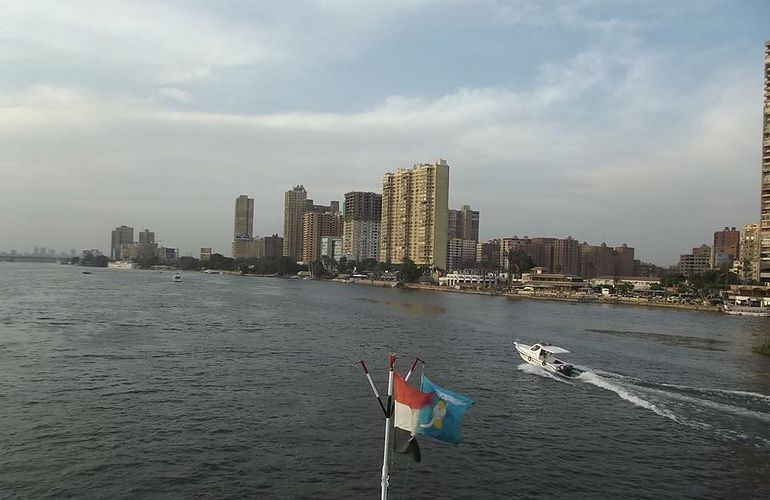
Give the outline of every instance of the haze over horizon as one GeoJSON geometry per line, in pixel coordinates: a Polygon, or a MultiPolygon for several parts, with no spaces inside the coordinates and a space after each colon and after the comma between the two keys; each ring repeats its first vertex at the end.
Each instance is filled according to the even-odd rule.
{"type": "Polygon", "coordinates": [[[301,183],[316,202],[325,204],[351,190],[380,191],[384,172],[444,157],[450,165],[450,209],[466,204],[481,212],[480,237],[549,236],[636,247],[636,258],[666,266],[700,243],[710,243],[715,230],[759,221],[764,43],[770,39],[768,2],[691,1],[687,2],[517,1],[446,2],[415,0],[374,3],[348,1],[252,2],[21,2],[0,0],[0,59],[4,66],[0,95],[0,250],[108,248],[110,231],[120,224],[152,229],[163,243],[194,254],[204,246],[229,255],[235,198],[243,193],[255,198],[255,234],[283,233],[283,192],[301,183]]]}

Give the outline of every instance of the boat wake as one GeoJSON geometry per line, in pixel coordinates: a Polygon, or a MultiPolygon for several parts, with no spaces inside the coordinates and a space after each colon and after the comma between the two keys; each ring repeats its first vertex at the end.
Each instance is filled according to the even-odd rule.
{"type": "Polygon", "coordinates": [[[575,385],[565,378],[554,374],[544,368],[526,362],[518,365],[517,369],[523,372],[540,376],[546,378],[552,379],[569,385],[575,385]]]}
{"type": "Polygon", "coordinates": [[[704,388],[673,384],[659,383],[599,370],[593,370],[583,367],[584,371],[575,379],[614,393],[623,400],[685,426],[702,431],[707,431],[721,439],[749,443],[756,447],[770,449],[770,396],[747,391],[704,388]]]}

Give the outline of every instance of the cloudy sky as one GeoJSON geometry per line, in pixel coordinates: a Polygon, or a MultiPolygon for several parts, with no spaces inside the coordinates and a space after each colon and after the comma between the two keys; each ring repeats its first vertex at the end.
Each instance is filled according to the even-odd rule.
{"type": "Polygon", "coordinates": [[[257,234],[282,233],[283,191],[301,182],[318,203],[340,198],[348,190],[379,190],[383,172],[444,157],[450,164],[450,207],[468,204],[481,211],[481,236],[571,236],[586,242],[633,245],[642,259],[668,265],[689,248],[711,240],[714,230],[758,220],[764,41],[770,39],[770,1],[675,1],[416,0],[362,1],[210,1],[0,0],[0,251],[45,246],[59,249],[108,248],[110,230],[121,223],[154,230],[164,245],[195,252],[204,245],[229,253],[234,197],[245,193],[255,198],[257,234]]]}

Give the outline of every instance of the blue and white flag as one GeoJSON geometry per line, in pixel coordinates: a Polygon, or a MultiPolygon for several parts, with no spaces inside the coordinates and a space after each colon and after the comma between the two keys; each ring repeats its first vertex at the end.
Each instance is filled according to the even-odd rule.
{"type": "Polygon", "coordinates": [[[431,403],[421,409],[416,433],[433,437],[439,440],[454,444],[458,444],[461,440],[460,435],[462,419],[465,412],[475,403],[471,399],[436,385],[428,378],[423,376],[420,390],[425,393],[435,393],[431,403]]]}

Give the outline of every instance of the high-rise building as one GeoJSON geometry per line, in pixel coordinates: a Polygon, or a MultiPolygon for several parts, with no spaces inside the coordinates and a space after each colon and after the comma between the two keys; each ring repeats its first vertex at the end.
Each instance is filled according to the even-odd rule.
{"type": "Polygon", "coordinates": [[[759,276],[758,272],[759,242],[758,232],[759,230],[759,224],[745,224],[740,232],[739,254],[740,272],[740,278],[743,280],[758,280],[759,276]]]}
{"type": "Polygon", "coordinates": [[[447,249],[447,271],[462,271],[468,269],[474,269],[476,266],[476,241],[472,240],[457,238],[453,238],[448,240],[447,249]]]}
{"type": "Polygon", "coordinates": [[[612,248],[607,246],[606,243],[596,246],[585,243],[580,245],[581,255],[581,273],[583,277],[588,278],[604,277],[613,276],[615,272],[615,265],[614,252],[612,248]]]}
{"type": "Polygon", "coordinates": [[[357,262],[370,259],[378,260],[379,255],[379,248],[380,232],[381,222],[373,220],[348,220],[346,219],[343,224],[343,255],[349,260],[353,260],[357,262]]]}
{"type": "Polygon", "coordinates": [[[354,191],[345,193],[344,210],[344,217],[348,220],[371,220],[380,221],[382,213],[382,195],[378,193],[354,191]]]}
{"type": "Polygon", "coordinates": [[[478,241],[480,216],[478,211],[471,210],[469,205],[463,205],[460,210],[449,209],[448,214],[448,237],[461,239],[478,241]]]}
{"type": "Polygon", "coordinates": [[[134,240],[134,228],[123,225],[113,230],[111,234],[110,258],[114,260],[118,260],[122,258],[123,249],[126,248],[132,244],[134,240]]]}
{"type": "Polygon", "coordinates": [[[380,224],[382,212],[382,194],[367,192],[347,192],[345,196],[344,206],[343,239],[342,247],[343,255],[347,258],[358,262],[368,259],[377,259],[379,255],[380,224]]]}
{"type": "Polygon", "coordinates": [[[326,257],[338,261],[342,258],[343,254],[342,247],[342,238],[333,236],[321,236],[320,257],[326,257]]]}
{"type": "Polygon", "coordinates": [[[155,233],[146,229],[139,233],[139,244],[155,244],[155,233]]]}
{"type": "MultiPolygon", "coordinates": [[[[552,258],[550,267],[552,272],[570,275],[580,275],[580,247],[578,241],[570,237],[563,239],[555,239],[552,244],[552,258]]],[[[631,270],[628,275],[633,274],[633,254],[631,254],[631,270]]]]}
{"type": "Polygon", "coordinates": [[[298,185],[285,193],[284,217],[283,255],[290,257],[298,261],[302,259],[303,221],[303,215],[312,209],[312,200],[307,200],[307,193],[303,185],[298,185]]]}
{"type": "Polygon", "coordinates": [[[717,255],[722,253],[729,257],[730,262],[738,259],[740,242],[740,232],[735,227],[729,228],[725,226],[723,230],[714,232],[714,254],[717,255]]]}
{"type": "Polygon", "coordinates": [[[303,232],[302,245],[302,261],[309,263],[320,259],[321,255],[321,239],[325,236],[341,237],[341,228],[342,230],[341,216],[337,213],[327,212],[323,213],[315,212],[308,212],[303,215],[302,228],[303,232]]]}
{"type": "Polygon", "coordinates": [[[241,195],[236,198],[235,203],[234,226],[234,240],[249,240],[253,239],[254,207],[254,199],[250,198],[246,195],[241,195]]]}
{"type": "Polygon", "coordinates": [[[283,248],[283,238],[276,234],[257,239],[257,257],[278,257],[282,256],[283,248]]]}
{"type": "Polygon", "coordinates": [[[634,276],[634,255],[635,251],[633,247],[629,247],[624,243],[623,245],[614,249],[614,276],[623,277],[634,276]]]}
{"type": "Polygon", "coordinates": [[[211,259],[212,253],[212,248],[210,247],[203,247],[201,248],[200,249],[200,260],[203,261],[207,261],[211,259]]]}
{"type": "Polygon", "coordinates": [[[762,173],[761,196],[761,211],[760,226],[759,279],[764,283],[770,283],[770,40],[765,44],[764,89],[763,134],[762,143],[762,173]]]}
{"type": "Polygon", "coordinates": [[[447,233],[449,178],[449,166],[445,160],[439,160],[434,164],[418,164],[410,169],[400,169],[395,173],[386,173],[383,178],[382,213],[380,233],[380,261],[398,263],[408,258],[418,265],[434,266],[446,270],[447,233]]]}
{"type": "Polygon", "coordinates": [[[257,256],[256,251],[256,244],[254,241],[253,229],[254,217],[254,199],[250,198],[246,195],[240,195],[235,199],[234,224],[234,229],[232,247],[232,254],[233,258],[238,259],[253,258],[257,256]]]}
{"type": "Polygon", "coordinates": [[[483,270],[489,272],[496,269],[500,266],[501,260],[500,254],[501,252],[501,239],[494,239],[486,242],[478,242],[476,246],[476,261],[483,270]]]}

